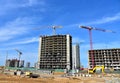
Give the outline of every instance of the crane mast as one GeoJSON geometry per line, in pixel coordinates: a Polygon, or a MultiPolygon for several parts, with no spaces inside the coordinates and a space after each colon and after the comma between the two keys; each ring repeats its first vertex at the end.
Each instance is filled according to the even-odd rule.
{"type": "Polygon", "coordinates": [[[18,58],[19,62],[20,64],[20,60],[21,58],[22,52],[17,49],[15,49],[19,54],[18,53],[19,59],[18,58]]]}
{"type": "Polygon", "coordinates": [[[53,28],[53,35],[56,35],[56,28],[62,28],[62,26],[48,26],[53,28]]]}
{"type": "Polygon", "coordinates": [[[93,49],[92,36],[92,29],[94,28],[85,26],[80,26],[81,28],[88,29],[89,32],[90,44],[91,55],[92,61],[92,68],[93,68],[95,64],[94,65],[94,60],[93,49]]]}

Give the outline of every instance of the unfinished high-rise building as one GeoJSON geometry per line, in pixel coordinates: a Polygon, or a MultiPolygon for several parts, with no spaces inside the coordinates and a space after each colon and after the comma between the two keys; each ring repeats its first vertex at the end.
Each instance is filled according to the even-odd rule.
{"type": "Polygon", "coordinates": [[[41,36],[39,40],[39,58],[38,62],[40,70],[41,69],[68,69],[68,70],[72,68],[72,37],[69,35],[54,35],[50,36],[41,36]]]}
{"type": "Polygon", "coordinates": [[[7,59],[6,61],[6,65],[4,66],[9,67],[19,67],[19,60],[15,59],[7,59]]]}
{"type": "Polygon", "coordinates": [[[94,61],[94,66],[97,65],[104,65],[105,67],[105,69],[109,69],[113,68],[115,70],[120,70],[120,49],[98,49],[94,50],[89,50],[89,66],[91,69],[93,64],[92,64],[94,61]],[[93,54],[93,59],[92,57],[93,54]]]}

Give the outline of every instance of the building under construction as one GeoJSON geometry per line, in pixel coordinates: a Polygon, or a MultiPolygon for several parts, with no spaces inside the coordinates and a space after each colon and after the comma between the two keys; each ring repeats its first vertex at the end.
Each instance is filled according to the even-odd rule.
{"type": "Polygon", "coordinates": [[[120,70],[120,48],[118,49],[101,49],[91,50],[93,51],[89,50],[89,66],[91,69],[93,64],[94,66],[97,65],[104,65],[105,67],[105,69],[111,69],[111,68],[115,70],[120,70]],[[92,57],[93,54],[93,59],[92,57]],[[93,63],[94,61],[94,65],[93,63]]]}
{"type": "Polygon", "coordinates": [[[39,45],[39,58],[38,62],[40,70],[41,69],[68,69],[68,70],[72,68],[72,37],[69,35],[54,35],[50,36],[41,36],[39,42],[40,40],[39,45]]]}
{"type": "Polygon", "coordinates": [[[5,66],[8,67],[24,67],[24,60],[18,61],[20,60],[14,59],[7,59],[6,62],[5,66]]]}

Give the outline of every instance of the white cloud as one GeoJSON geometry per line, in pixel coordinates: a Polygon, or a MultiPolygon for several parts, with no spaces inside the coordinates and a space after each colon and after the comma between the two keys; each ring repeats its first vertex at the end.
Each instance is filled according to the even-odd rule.
{"type": "Polygon", "coordinates": [[[44,0],[19,0],[21,1],[17,0],[1,0],[0,3],[0,7],[1,5],[0,10],[0,15],[8,14],[8,12],[11,13],[9,12],[13,12],[14,9],[23,8],[33,7],[37,5],[38,5],[38,9],[42,11],[41,12],[43,11],[43,8],[45,12],[45,8],[46,4],[44,0]]]}
{"type": "Polygon", "coordinates": [[[15,42],[9,45],[12,45],[15,44],[13,45],[18,44],[16,45],[21,44],[27,44],[35,42],[38,42],[38,37],[33,37],[33,38],[22,40],[21,40],[17,42],[15,42]]]}
{"type": "Polygon", "coordinates": [[[119,20],[120,20],[120,12],[112,16],[103,17],[100,19],[98,19],[94,21],[83,23],[73,24],[65,26],[67,27],[78,27],[80,25],[88,25],[101,24],[112,22],[119,20]]]}
{"type": "MultiPolygon", "coordinates": [[[[33,38],[29,38],[15,41],[6,43],[4,43],[1,45],[0,52],[1,50],[3,54],[3,52],[6,53],[6,51],[10,51],[9,52],[13,57],[14,53],[13,55],[10,53],[13,53],[15,49],[15,48],[25,51],[28,49],[30,49],[31,46],[32,48],[31,49],[31,53],[32,51],[35,52],[33,51],[38,51],[35,44],[28,45],[26,44],[34,43],[38,43],[38,39],[40,38],[34,37],[33,38]],[[27,46],[26,47],[26,45],[27,45],[27,46]]],[[[29,51],[28,50],[28,52],[29,52],[29,51]]],[[[38,52],[36,52],[36,53],[37,53],[38,52]]],[[[24,54],[25,54],[25,53],[24,52],[24,54]]]]}
{"type": "Polygon", "coordinates": [[[11,0],[11,1],[8,0],[4,1],[6,0],[1,0],[0,3],[1,7],[0,8],[0,13],[1,11],[0,15],[2,15],[8,13],[8,10],[10,13],[10,11],[20,7],[23,3],[15,2],[15,0],[11,0]]]}
{"type": "Polygon", "coordinates": [[[84,40],[83,40],[77,37],[73,37],[72,40],[73,44],[76,43],[80,43],[80,44],[86,41],[84,40]]]}
{"type": "Polygon", "coordinates": [[[4,43],[0,46],[2,47],[0,50],[7,50],[5,49],[9,50],[10,48],[10,51],[13,47],[16,48],[13,46],[17,46],[20,47],[20,45],[25,45],[33,43],[39,43],[39,37],[33,37],[29,38],[25,38],[17,40],[6,42],[8,43],[4,43]],[[6,47],[7,47],[7,48],[6,49],[6,47]]]}
{"type": "Polygon", "coordinates": [[[115,21],[120,20],[120,13],[118,13],[113,16],[108,17],[104,17],[101,19],[88,23],[89,25],[94,24],[100,24],[107,23],[115,21]]]}
{"type": "MultiPolygon", "coordinates": [[[[46,4],[44,0],[28,0],[28,5],[30,6],[38,4],[42,6],[45,6],[46,4]]],[[[26,5],[27,5],[27,4],[26,3],[26,5]]]]}
{"type": "Polygon", "coordinates": [[[39,4],[41,6],[45,6],[46,4],[44,0],[22,0],[18,1],[14,0],[5,0],[7,1],[1,0],[0,2],[0,6],[1,5],[5,8],[9,8],[7,9],[12,8],[17,8],[22,7],[33,6],[39,4]]]}
{"type": "Polygon", "coordinates": [[[4,26],[0,27],[0,41],[3,41],[11,39],[17,36],[22,35],[28,33],[29,33],[30,29],[31,28],[29,24],[32,24],[33,23],[33,19],[35,18],[24,17],[22,18],[17,18],[14,20],[6,23],[4,26]]]}
{"type": "Polygon", "coordinates": [[[22,34],[25,33],[25,28],[19,27],[17,28],[19,29],[15,28],[10,28],[0,29],[1,33],[0,34],[0,41],[4,41],[14,38],[14,37],[22,34]]]}

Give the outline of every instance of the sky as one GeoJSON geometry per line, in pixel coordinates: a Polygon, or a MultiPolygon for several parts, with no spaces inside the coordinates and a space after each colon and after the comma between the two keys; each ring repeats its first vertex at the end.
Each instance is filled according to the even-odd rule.
{"type": "Polygon", "coordinates": [[[39,36],[44,35],[52,35],[53,33],[51,26],[57,25],[58,26],[62,26],[62,28],[60,28],[56,29],[56,33],[59,34],[70,34],[72,37],[72,44],[79,43],[80,47],[80,60],[81,64],[85,67],[88,67],[88,50],[90,49],[89,38],[89,33],[87,29],[80,28],[81,25],[88,26],[109,30],[115,31],[116,33],[97,31],[99,30],[92,30],[92,34],[93,48],[96,49],[116,48],[120,48],[120,33],[119,35],[120,27],[120,0],[0,0],[0,65],[4,65],[5,63],[6,58],[13,59],[17,58],[18,60],[18,53],[15,49],[19,50],[23,53],[21,57],[22,60],[25,60],[25,64],[27,62],[31,62],[31,65],[34,65],[35,61],[36,63],[38,59],[38,54],[39,36]]]}

